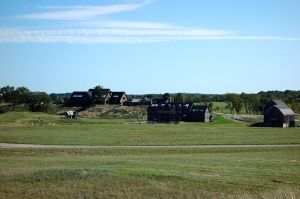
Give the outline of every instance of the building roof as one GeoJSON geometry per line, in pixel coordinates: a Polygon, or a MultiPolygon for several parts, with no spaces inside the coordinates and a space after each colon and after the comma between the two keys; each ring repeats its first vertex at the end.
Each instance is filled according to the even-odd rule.
{"type": "Polygon", "coordinates": [[[87,96],[91,97],[88,92],[84,91],[74,91],[71,96],[70,98],[82,98],[87,96]]]}
{"type": "Polygon", "coordinates": [[[295,115],[295,114],[292,109],[291,109],[285,105],[287,108],[283,108],[283,106],[275,105],[273,106],[277,108],[278,108],[281,113],[285,116],[290,116],[295,115]]]}
{"type": "Polygon", "coordinates": [[[131,101],[133,103],[138,103],[142,101],[142,99],[140,98],[132,98],[131,101]]]}
{"type": "Polygon", "coordinates": [[[121,99],[124,94],[127,98],[127,96],[125,92],[111,92],[111,99],[114,99],[112,98],[117,99],[115,98],[121,99]]]}
{"type": "Polygon", "coordinates": [[[210,112],[210,110],[208,106],[195,106],[195,104],[192,108],[192,110],[203,111],[205,112],[208,108],[210,112]]]}
{"type": "Polygon", "coordinates": [[[292,109],[287,106],[283,101],[279,100],[272,100],[268,105],[267,103],[267,108],[265,113],[267,113],[273,109],[274,109],[274,108],[279,110],[283,116],[291,116],[295,115],[295,114],[292,109]]]}
{"type": "Polygon", "coordinates": [[[272,100],[273,104],[280,108],[281,109],[290,109],[283,101],[279,100],[272,100]]]}
{"type": "Polygon", "coordinates": [[[152,100],[152,98],[144,97],[143,96],[143,100],[147,102],[151,102],[152,100]]]}
{"type": "Polygon", "coordinates": [[[102,89],[106,92],[111,92],[111,90],[109,89],[102,89]]]}

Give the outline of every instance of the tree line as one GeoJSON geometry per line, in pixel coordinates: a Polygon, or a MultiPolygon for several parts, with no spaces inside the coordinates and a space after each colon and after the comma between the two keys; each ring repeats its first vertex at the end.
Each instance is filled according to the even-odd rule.
{"type": "MultiPolygon", "coordinates": [[[[213,102],[226,102],[226,108],[235,113],[240,114],[243,108],[247,114],[262,114],[264,111],[264,105],[269,101],[273,99],[278,99],[282,100],[297,113],[300,113],[300,91],[295,91],[287,90],[285,91],[273,91],[261,92],[254,94],[241,93],[241,94],[232,93],[222,94],[204,94],[182,93],[178,93],[152,94],[140,95],[140,97],[147,97],[153,99],[154,103],[161,101],[171,101],[181,103],[200,103],[205,104],[213,108],[218,108],[213,106],[213,102]]],[[[50,96],[45,92],[34,92],[25,87],[20,87],[7,86],[0,88],[0,100],[11,104],[13,111],[18,104],[23,104],[31,111],[47,111],[51,103],[63,102],[62,104],[67,102],[70,95],[70,93],[62,94],[50,94],[50,96]]],[[[101,85],[94,87],[95,91],[93,104],[103,104],[105,93],[101,85]]]]}
{"type": "Polygon", "coordinates": [[[24,104],[28,109],[29,110],[33,112],[42,111],[46,111],[49,107],[52,101],[48,94],[45,92],[34,92],[25,87],[21,87],[15,88],[12,86],[5,86],[0,89],[0,100],[6,102],[6,103],[10,103],[13,108],[14,111],[16,107],[16,106],[20,104],[24,104]]]}
{"type": "Polygon", "coordinates": [[[208,102],[226,102],[226,108],[235,113],[240,114],[242,109],[244,109],[246,114],[263,114],[265,109],[265,105],[271,100],[278,99],[283,101],[293,110],[298,113],[300,113],[300,91],[292,91],[286,90],[288,91],[273,91],[261,92],[254,94],[240,93],[242,94],[229,93],[222,95],[213,96],[213,97],[208,96],[206,100],[202,101],[208,104],[211,104],[208,102]],[[220,100],[216,100],[216,98],[219,99],[220,100]]]}
{"type": "Polygon", "coordinates": [[[285,91],[273,91],[261,92],[254,94],[240,93],[242,94],[233,93],[229,93],[221,95],[215,94],[217,95],[193,94],[178,93],[174,94],[166,93],[162,95],[149,94],[144,96],[156,99],[161,99],[181,103],[201,103],[209,106],[214,109],[212,102],[225,102],[227,107],[224,107],[234,113],[240,114],[243,109],[245,110],[246,114],[263,114],[264,112],[265,104],[270,101],[275,99],[279,99],[283,101],[296,112],[300,114],[300,91],[293,91],[287,90],[285,91]]]}

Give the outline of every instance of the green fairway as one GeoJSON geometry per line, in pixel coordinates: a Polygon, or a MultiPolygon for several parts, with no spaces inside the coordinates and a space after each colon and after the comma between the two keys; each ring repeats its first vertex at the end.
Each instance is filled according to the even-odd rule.
{"type": "Polygon", "coordinates": [[[59,198],[136,198],[216,198],[248,198],[262,196],[266,198],[282,198],[294,196],[294,198],[300,197],[300,158],[300,147],[291,148],[245,149],[227,149],[223,148],[217,149],[100,149],[0,149],[0,195],[4,198],[38,198],[42,197],[59,198]]]}
{"type": "Polygon", "coordinates": [[[69,120],[61,119],[57,116],[44,114],[32,113],[10,113],[0,115],[0,142],[13,143],[50,144],[89,145],[188,145],[211,144],[300,144],[300,132],[299,128],[291,128],[287,129],[279,128],[258,128],[250,127],[248,123],[240,122],[236,123],[218,116],[215,122],[211,123],[191,123],[169,124],[140,124],[135,120],[127,120],[87,119],[69,120]]]}
{"type": "Polygon", "coordinates": [[[299,128],[258,128],[250,127],[250,123],[236,122],[217,116],[215,122],[211,123],[150,124],[135,120],[105,119],[86,119],[70,120],[62,119],[58,116],[40,113],[18,112],[13,112],[0,115],[0,143],[21,143],[66,145],[100,145],[104,146],[161,145],[176,146],[172,148],[131,148],[121,147],[115,148],[109,147],[89,149],[60,149],[0,148],[0,198],[269,198],[300,198],[300,147],[236,148],[181,148],[174,145],[241,144],[300,144],[300,133],[299,128]]]}

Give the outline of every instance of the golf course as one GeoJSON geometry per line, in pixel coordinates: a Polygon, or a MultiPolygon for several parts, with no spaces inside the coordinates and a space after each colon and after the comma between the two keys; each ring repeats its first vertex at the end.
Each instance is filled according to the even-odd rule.
{"type": "Polygon", "coordinates": [[[300,132],[298,128],[274,128],[252,127],[251,123],[234,121],[226,119],[221,115],[217,115],[213,123],[194,123],[184,122],[176,124],[150,124],[132,119],[103,119],[79,118],[75,120],[64,119],[57,115],[42,113],[19,112],[9,112],[0,115],[0,198],[300,198],[300,132]]]}

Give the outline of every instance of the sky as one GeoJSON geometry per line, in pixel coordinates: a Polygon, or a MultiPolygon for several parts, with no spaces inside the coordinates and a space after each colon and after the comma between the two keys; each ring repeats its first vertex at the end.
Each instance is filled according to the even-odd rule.
{"type": "Polygon", "coordinates": [[[300,90],[300,0],[147,0],[65,0],[10,0],[0,2],[0,87],[11,85],[16,87],[25,86],[34,91],[44,91],[48,93],[60,93],[76,91],[85,91],[97,85],[101,85],[114,91],[124,91],[130,94],[163,93],[174,93],[181,92],[215,94],[221,94],[231,92],[241,93],[242,92],[253,93],[270,90],[300,90]]]}

